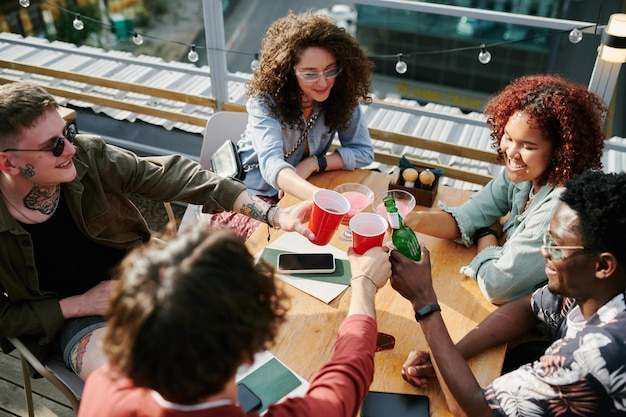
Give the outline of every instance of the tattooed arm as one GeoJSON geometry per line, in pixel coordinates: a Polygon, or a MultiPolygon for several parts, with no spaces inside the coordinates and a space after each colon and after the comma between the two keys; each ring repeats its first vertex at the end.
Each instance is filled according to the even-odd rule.
{"type": "Polygon", "coordinates": [[[233,204],[233,210],[266,223],[272,227],[283,229],[287,231],[295,231],[310,239],[314,238],[313,234],[303,223],[309,220],[312,205],[312,201],[304,201],[285,209],[273,206],[256,197],[250,191],[246,190],[238,195],[233,204]]]}

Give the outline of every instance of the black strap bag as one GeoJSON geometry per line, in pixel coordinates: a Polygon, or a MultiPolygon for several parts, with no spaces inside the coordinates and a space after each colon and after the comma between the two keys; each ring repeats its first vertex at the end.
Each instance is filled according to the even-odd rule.
{"type": "Polygon", "coordinates": [[[223,177],[228,177],[240,180],[244,180],[246,175],[238,153],[237,145],[232,140],[228,139],[215,151],[211,158],[212,171],[223,177]]]}

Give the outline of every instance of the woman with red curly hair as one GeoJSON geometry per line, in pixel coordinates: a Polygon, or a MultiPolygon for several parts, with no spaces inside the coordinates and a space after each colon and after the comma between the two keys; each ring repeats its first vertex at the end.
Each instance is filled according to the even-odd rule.
{"type": "MultiPolygon", "coordinates": [[[[297,14],[291,13],[277,20],[269,28],[261,43],[260,63],[247,86],[247,100],[248,124],[238,144],[239,154],[247,174],[244,181],[250,192],[275,204],[284,192],[309,201],[318,188],[306,179],[314,173],[333,170],[351,170],[369,165],[373,161],[374,152],[366,121],[358,104],[371,102],[369,94],[373,65],[355,38],[336,24],[330,17],[308,12],[297,14]],[[327,153],[335,136],[342,145],[333,152],[327,153]]],[[[235,213],[224,213],[211,217],[210,225],[226,224],[246,237],[260,224],[235,213]]]]}
{"type": "Polygon", "coordinates": [[[551,75],[536,75],[517,78],[490,100],[484,110],[499,161],[504,162],[505,169],[467,202],[460,206],[451,208],[440,204],[444,211],[414,213],[409,223],[416,231],[438,237],[452,239],[467,246],[475,243],[479,252],[468,266],[463,267],[462,272],[477,281],[484,295],[495,304],[502,304],[525,295],[546,282],[544,264],[540,251],[543,236],[558,203],[565,181],[586,170],[601,168],[601,158],[604,146],[603,124],[607,109],[600,98],[583,86],[572,83],[559,76],[551,75]]]}

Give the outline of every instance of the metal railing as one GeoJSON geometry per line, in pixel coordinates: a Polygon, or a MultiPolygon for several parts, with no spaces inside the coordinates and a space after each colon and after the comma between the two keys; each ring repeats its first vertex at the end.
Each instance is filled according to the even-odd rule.
{"type": "MultiPolygon", "coordinates": [[[[231,82],[246,82],[249,75],[228,73],[225,63],[224,26],[220,0],[203,0],[205,24],[208,42],[212,42],[209,47],[210,74],[203,68],[185,69],[184,73],[210,78],[213,97],[197,95],[109,78],[106,78],[12,60],[0,59],[0,68],[85,84],[95,87],[108,88],[202,107],[212,110],[206,112],[206,116],[193,115],[158,106],[114,98],[97,93],[94,87],[87,92],[53,85],[44,85],[51,94],[73,100],[78,100],[100,106],[156,117],[200,127],[204,127],[213,110],[246,111],[242,104],[229,102],[227,84],[231,82]]],[[[530,16],[430,3],[393,0],[357,0],[355,3],[454,16],[467,16],[480,19],[560,30],[577,27],[584,31],[598,31],[592,23],[530,16]]],[[[411,147],[467,159],[494,164],[494,152],[412,135],[370,127],[370,133],[373,139],[400,146],[394,148],[411,147]]],[[[371,104],[372,108],[388,110],[416,116],[423,116],[475,126],[486,127],[483,120],[460,114],[452,114],[434,111],[420,106],[401,105],[375,99],[371,104]]],[[[493,176],[466,169],[440,164],[409,156],[410,161],[418,165],[444,169],[446,177],[482,185],[486,184],[493,176]]],[[[374,159],[382,164],[396,165],[400,155],[393,152],[377,150],[374,159]]],[[[94,58],[111,59],[107,52],[78,48],[71,50],[72,54],[94,58]]],[[[140,63],[156,70],[173,71],[178,69],[166,63],[146,62],[140,63]]],[[[52,51],[69,53],[65,47],[51,43],[40,43],[36,48],[46,48],[52,51]]],[[[116,56],[115,61],[138,65],[139,58],[116,56]]],[[[13,82],[13,78],[0,76],[0,83],[13,82]]],[[[21,43],[20,39],[10,40],[2,39],[3,42],[21,43]]],[[[619,145],[611,144],[612,148],[624,148],[619,145]]]]}

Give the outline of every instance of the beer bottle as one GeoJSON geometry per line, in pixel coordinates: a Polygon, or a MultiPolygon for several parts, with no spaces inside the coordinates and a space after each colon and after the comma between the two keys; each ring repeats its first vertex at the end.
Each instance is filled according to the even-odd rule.
{"type": "Polygon", "coordinates": [[[383,200],[386,209],[389,222],[393,230],[392,235],[392,241],[396,249],[405,256],[415,261],[419,261],[421,258],[421,249],[415,233],[404,221],[397,208],[394,200],[392,196],[386,196],[383,200]]]}

